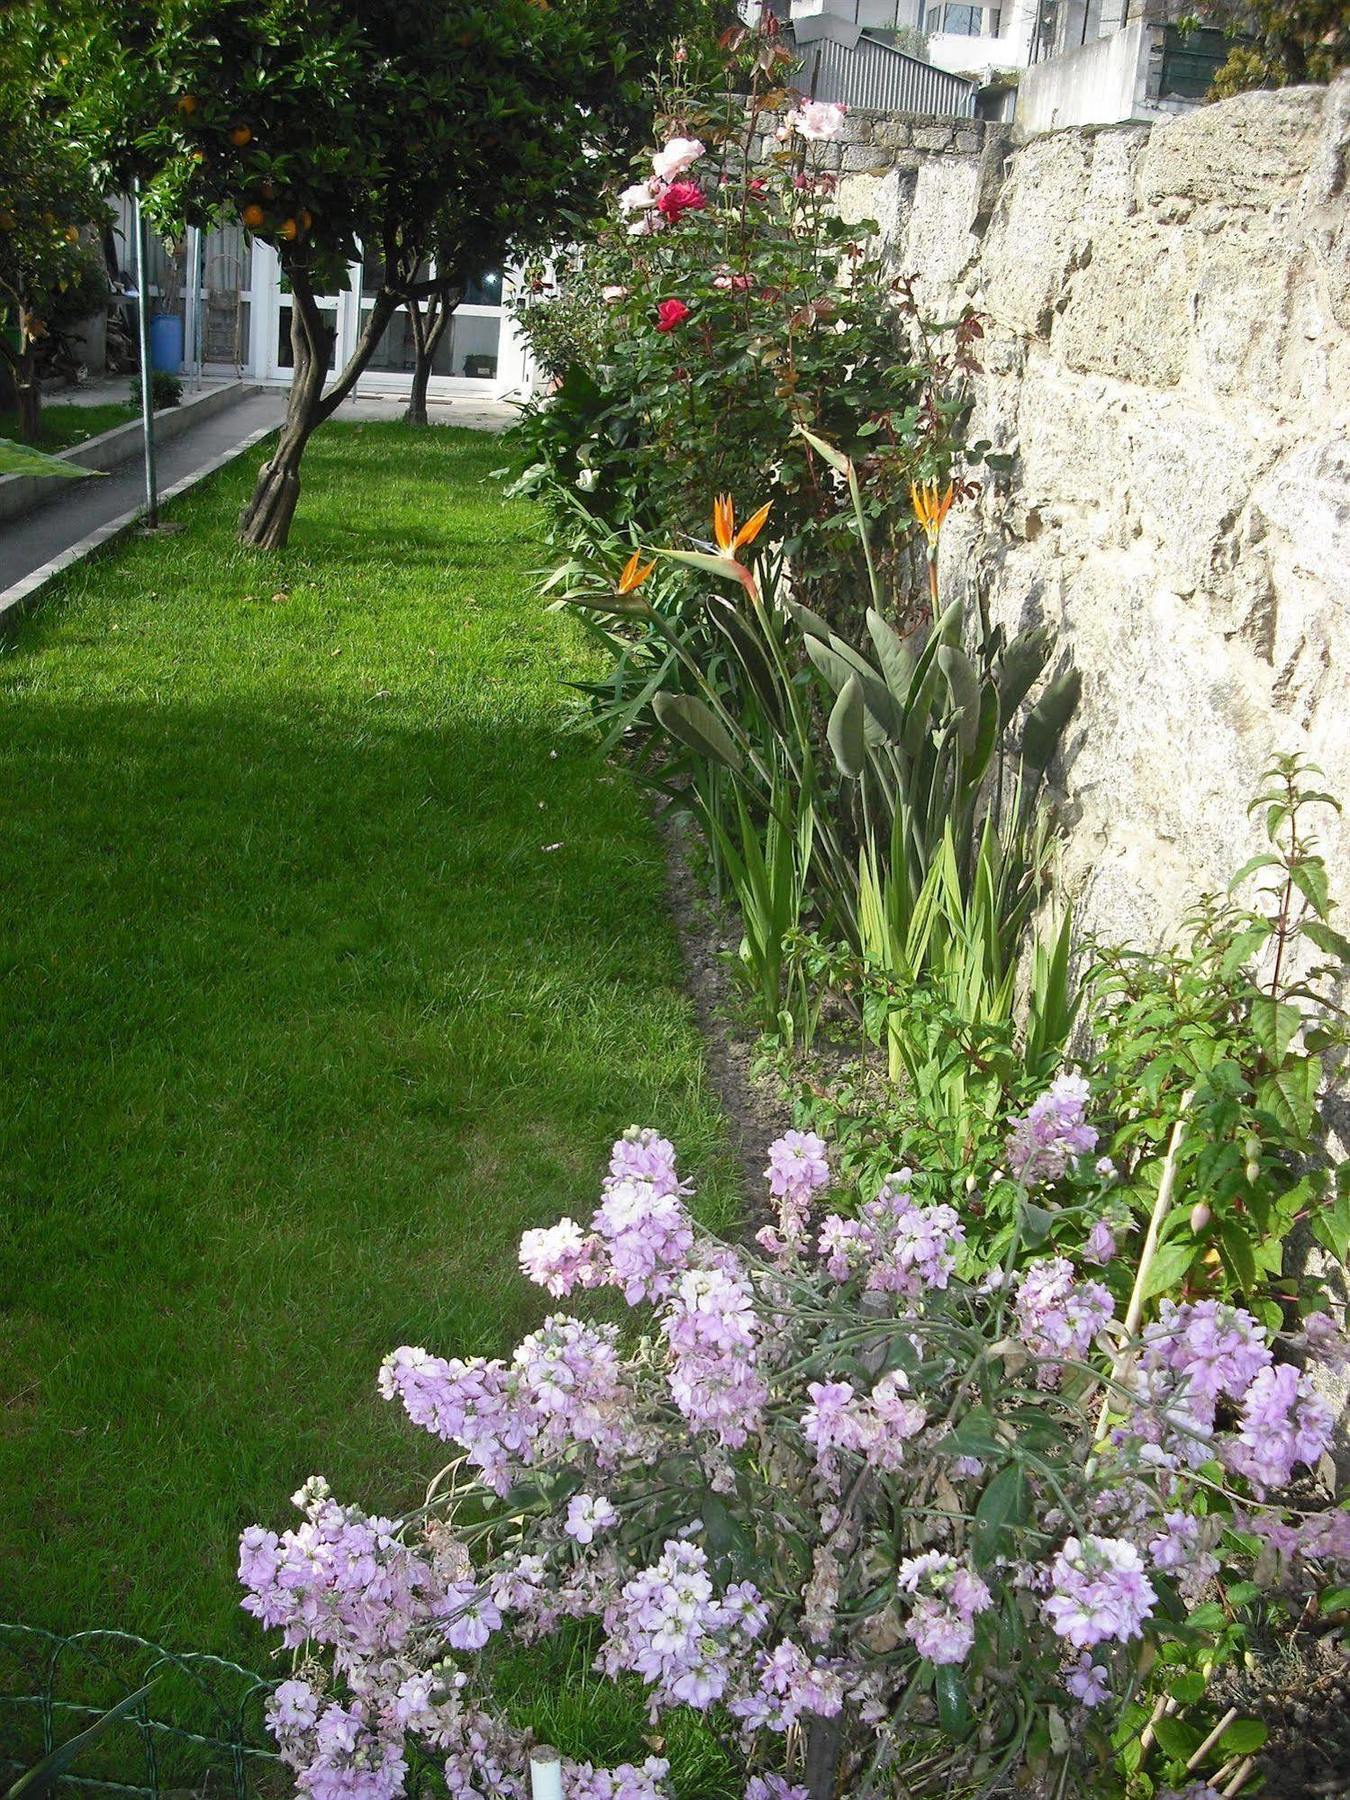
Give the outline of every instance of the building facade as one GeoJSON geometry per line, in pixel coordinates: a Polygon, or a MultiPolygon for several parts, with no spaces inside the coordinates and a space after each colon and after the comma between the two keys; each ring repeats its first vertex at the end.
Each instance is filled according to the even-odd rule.
{"type": "MultiPolygon", "coordinates": [[[[149,247],[150,311],[181,318],[184,367],[208,376],[231,375],[265,385],[287,385],[292,377],[291,307],[273,247],[253,238],[239,225],[223,225],[207,231],[190,231],[182,244],[170,246],[152,237],[149,247]]],[[[515,287],[512,271],[490,270],[470,284],[436,349],[430,398],[478,397],[496,399],[525,397],[533,386],[534,370],[507,306],[515,287]]],[[[346,287],[321,297],[321,308],[334,333],[333,368],[340,371],[360,335],[381,282],[378,262],[370,257],[349,266],[346,287]]],[[[398,397],[410,391],[414,362],[411,328],[405,308],[398,309],[357,386],[358,394],[398,397]]],[[[113,228],[113,251],[128,292],[134,285],[130,202],[121,202],[113,228]]]]}

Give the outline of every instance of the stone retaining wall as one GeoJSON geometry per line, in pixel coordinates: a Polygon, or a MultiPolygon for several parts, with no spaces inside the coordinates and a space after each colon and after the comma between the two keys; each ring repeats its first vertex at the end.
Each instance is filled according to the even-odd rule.
{"type": "MultiPolygon", "coordinates": [[[[1328,787],[1350,802],[1350,76],[1330,87],[1251,94],[1159,124],[1066,130],[1011,150],[1001,126],[863,118],[841,150],[840,206],[849,217],[878,217],[897,270],[913,274],[927,310],[949,318],[969,301],[985,315],[987,331],[971,432],[1015,453],[1013,472],[948,521],[941,573],[948,594],[981,586],[1009,627],[1048,619],[1084,676],[1084,702],[1057,775],[1068,831],[1063,870],[1082,924],[1118,937],[1149,941],[1176,926],[1199,889],[1219,887],[1256,844],[1245,806],[1273,752],[1302,749],[1325,767],[1328,787]]],[[[1350,910],[1350,826],[1330,820],[1322,828],[1334,886],[1350,910]]]]}

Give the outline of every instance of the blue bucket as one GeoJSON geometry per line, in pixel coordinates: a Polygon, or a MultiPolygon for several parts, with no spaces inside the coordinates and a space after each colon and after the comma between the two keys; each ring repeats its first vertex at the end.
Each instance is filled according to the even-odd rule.
{"type": "Polygon", "coordinates": [[[182,370],[184,347],[184,322],[178,315],[157,315],[150,320],[149,327],[151,368],[155,371],[178,375],[182,370]]]}

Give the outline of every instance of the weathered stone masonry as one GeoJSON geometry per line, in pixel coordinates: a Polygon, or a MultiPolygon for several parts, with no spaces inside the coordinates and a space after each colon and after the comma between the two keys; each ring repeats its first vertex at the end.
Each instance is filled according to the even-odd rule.
{"type": "MultiPolygon", "coordinates": [[[[1050,620],[1084,676],[1084,702],[1058,774],[1065,817],[1064,876],[1083,926],[1149,941],[1176,925],[1198,890],[1219,887],[1256,844],[1245,807],[1272,752],[1301,749],[1325,767],[1328,787],[1350,801],[1350,77],[1330,87],[1252,94],[1160,124],[1070,129],[1013,149],[1002,125],[855,115],[838,153],[841,211],[878,219],[897,270],[914,274],[925,309],[950,318],[968,301],[984,313],[987,331],[971,432],[1014,452],[1013,472],[948,522],[941,568],[948,594],[981,584],[1008,625],[1050,620]]],[[[1350,908],[1350,825],[1323,831],[1334,886],[1350,908]]]]}

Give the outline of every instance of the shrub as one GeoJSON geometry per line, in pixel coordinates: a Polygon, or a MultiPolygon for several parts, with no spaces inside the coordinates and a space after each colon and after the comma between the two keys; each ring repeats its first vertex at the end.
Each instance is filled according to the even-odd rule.
{"type": "MultiPolygon", "coordinates": [[[[179,405],[183,395],[183,383],[180,377],[167,371],[151,370],[151,389],[152,405],[155,411],[179,405]]],[[[139,374],[132,380],[129,391],[132,402],[139,407],[141,400],[141,386],[139,374]]]]}
{"type": "Polygon", "coordinates": [[[922,322],[907,283],[891,278],[879,259],[875,224],[838,217],[827,153],[843,125],[843,109],[806,102],[786,111],[781,83],[787,56],[769,19],[755,32],[730,33],[730,74],[749,73],[749,100],[679,82],[663,96],[663,145],[640,168],[548,299],[529,292],[518,314],[524,334],[562,385],[530,409],[518,440],[530,463],[523,487],[548,501],[559,538],[571,549],[589,548],[605,529],[664,535],[672,522],[700,516],[713,493],[755,494],[772,505],[777,552],[792,561],[799,595],[834,617],[847,618],[863,572],[854,519],[841,489],[802,431],[814,432],[851,453],[865,491],[876,555],[900,597],[900,612],[921,615],[925,601],[907,495],[911,478],[960,479],[989,448],[962,446],[963,388],[981,328],[969,312],[948,331],[922,322]],[[780,143],[768,159],[751,163],[751,146],[776,126],[780,143]]]}
{"type": "MultiPolygon", "coordinates": [[[[1164,1306],[1142,1334],[1118,1324],[1118,1293],[1058,1255],[961,1274],[963,1224],[919,1174],[902,1168],[846,1213],[827,1209],[825,1145],[796,1132],[772,1147],[768,1171],[776,1215],[752,1257],[696,1229],[669,1142],[634,1130],[618,1142],[590,1230],[566,1219],[521,1238],[521,1268],[554,1297],[611,1288],[646,1314],[641,1338],[555,1313],[506,1360],[449,1360],[406,1346],[385,1359],[379,1387],[454,1451],[418,1513],[396,1521],[341,1503],[315,1478],[296,1497],[304,1522],[282,1535],[254,1526],[241,1540],[245,1606],[304,1659],[272,1698],[271,1729],[307,1793],[380,1800],[401,1792],[413,1745],[443,1761],[451,1793],[524,1796],[529,1741],[494,1710],[491,1672],[507,1645],[539,1642],[569,1620],[590,1621],[603,1675],[642,1687],[652,1718],[701,1713],[744,1759],[746,1800],[986,1789],[1008,1775],[1104,1794],[1113,1769],[1144,1764],[1139,1715],[1182,1683],[1188,1646],[1242,1635],[1226,1623],[1258,1592],[1245,1578],[1263,1541],[1311,1574],[1346,1549],[1346,1516],[1289,1508],[1281,1490],[1323,1455],[1332,1415],[1251,1315],[1213,1302],[1164,1306]]],[[[1093,1154],[1082,1084],[1064,1077],[1010,1135],[1028,1179],[1093,1154]]],[[[659,1756],[609,1770],[568,1764],[568,1800],[661,1794],[667,1766],[659,1756]]],[[[1152,1775],[1181,1778],[1203,1735],[1190,1726],[1161,1740],[1152,1775]]]]}

